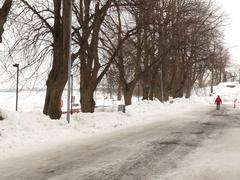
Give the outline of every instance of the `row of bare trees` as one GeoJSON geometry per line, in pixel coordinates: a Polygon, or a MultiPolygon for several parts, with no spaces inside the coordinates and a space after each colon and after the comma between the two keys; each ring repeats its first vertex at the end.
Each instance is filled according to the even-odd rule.
{"type": "MultiPolygon", "coordinates": [[[[103,79],[112,84],[118,93],[119,99],[122,93],[126,105],[130,105],[134,90],[140,84],[143,99],[151,99],[157,98],[162,102],[167,101],[169,97],[190,97],[194,84],[201,81],[207,72],[211,72],[213,84],[221,81],[228,58],[228,51],[224,47],[222,41],[221,27],[223,23],[223,16],[213,3],[202,0],[79,0],[75,0],[73,7],[72,40],[72,65],[80,67],[78,72],[80,76],[80,99],[82,112],[94,112],[95,103],[93,94],[97,87],[103,79]]],[[[35,73],[47,64],[46,70],[50,61],[51,66],[46,83],[47,89],[43,113],[54,119],[58,119],[62,116],[59,104],[67,79],[67,64],[65,49],[64,33],[66,29],[63,19],[65,15],[62,0],[20,0],[13,3],[11,18],[15,20],[11,27],[16,33],[16,38],[10,49],[11,55],[22,55],[26,61],[20,62],[26,67],[35,66],[35,73]]]]}
{"type": "MultiPolygon", "coordinates": [[[[120,85],[123,92],[125,103],[127,105],[131,104],[131,98],[137,83],[141,83],[143,99],[150,99],[157,98],[162,101],[167,101],[169,97],[190,97],[192,89],[196,81],[200,81],[200,78],[205,76],[206,72],[211,72],[212,76],[212,85],[216,84],[222,81],[225,68],[229,58],[228,51],[223,47],[222,36],[220,29],[223,23],[223,15],[219,13],[219,9],[215,8],[211,2],[187,0],[167,0],[163,1],[155,0],[149,1],[143,0],[134,6],[128,7],[120,12],[128,12],[131,16],[137,29],[135,36],[130,37],[122,47],[115,61],[112,69],[116,71],[119,75],[115,78],[116,86],[120,85]]],[[[119,37],[123,33],[121,19],[115,18],[114,23],[118,32],[115,32],[115,38],[119,37]]],[[[118,12],[118,17],[121,15],[118,12]]]]}

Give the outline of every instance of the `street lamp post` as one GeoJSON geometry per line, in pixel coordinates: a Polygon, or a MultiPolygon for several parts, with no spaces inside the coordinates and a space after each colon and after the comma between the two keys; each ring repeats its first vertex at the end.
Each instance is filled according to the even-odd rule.
{"type": "Polygon", "coordinates": [[[73,74],[71,74],[71,115],[73,112],[73,74]]]}
{"type": "Polygon", "coordinates": [[[19,77],[19,64],[12,64],[14,65],[12,66],[17,68],[17,76],[16,89],[16,112],[18,109],[18,91],[19,77]]]}
{"type": "Polygon", "coordinates": [[[137,87],[138,85],[138,101],[139,103],[140,91],[140,86],[139,81],[137,87]]]}

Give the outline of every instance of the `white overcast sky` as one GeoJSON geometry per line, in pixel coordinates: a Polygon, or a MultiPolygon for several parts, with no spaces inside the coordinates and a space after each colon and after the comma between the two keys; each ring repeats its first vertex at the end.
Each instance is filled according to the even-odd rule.
{"type": "Polygon", "coordinates": [[[220,6],[221,6],[222,11],[224,11],[227,16],[226,26],[224,27],[225,31],[225,37],[226,45],[229,49],[230,50],[231,58],[232,62],[236,62],[236,63],[240,64],[240,0],[213,0],[220,6]]]}

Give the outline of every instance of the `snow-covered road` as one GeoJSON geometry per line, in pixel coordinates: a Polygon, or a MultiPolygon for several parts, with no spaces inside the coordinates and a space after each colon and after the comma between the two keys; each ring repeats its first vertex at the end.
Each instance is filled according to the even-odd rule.
{"type": "Polygon", "coordinates": [[[177,117],[170,119],[172,120],[151,123],[147,125],[136,126],[101,135],[95,135],[88,139],[70,142],[66,144],[62,144],[55,148],[51,148],[47,151],[17,158],[9,159],[0,162],[0,179],[7,180],[80,180],[91,180],[114,179],[131,180],[174,179],[174,173],[181,169],[181,163],[185,161],[190,154],[202,147],[205,141],[211,139],[213,143],[223,135],[226,129],[233,128],[240,131],[240,113],[232,110],[226,106],[221,113],[218,113],[204,109],[177,117]]]}

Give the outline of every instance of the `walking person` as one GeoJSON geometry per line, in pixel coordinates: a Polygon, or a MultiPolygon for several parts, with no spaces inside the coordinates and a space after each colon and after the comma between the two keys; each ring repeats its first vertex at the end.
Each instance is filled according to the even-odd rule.
{"type": "Polygon", "coordinates": [[[220,106],[222,103],[222,101],[219,95],[218,95],[215,101],[216,106],[216,110],[220,110],[220,106]]]}

